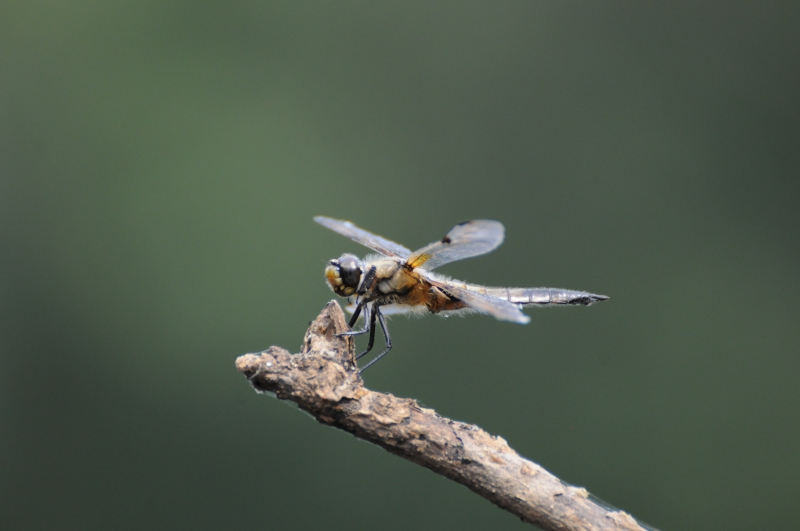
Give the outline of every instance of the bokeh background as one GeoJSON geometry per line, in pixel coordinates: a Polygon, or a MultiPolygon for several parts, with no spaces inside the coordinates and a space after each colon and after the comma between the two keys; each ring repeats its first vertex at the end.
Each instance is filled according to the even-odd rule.
{"type": "Polygon", "coordinates": [[[800,244],[800,8],[796,2],[442,2],[108,1],[47,2],[13,0],[0,6],[0,312],[0,526],[4,529],[523,529],[530,528],[465,489],[344,433],[319,425],[297,409],[254,392],[233,366],[236,356],[278,345],[297,352],[308,323],[332,296],[321,276],[327,259],[363,248],[311,222],[314,214],[345,218],[414,249],[442,236],[454,223],[471,218],[499,219],[507,228],[506,244],[490,255],[441,268],[456,278],[493,285],[567,287],[611,295],[611,301],[589,308],[534,310],[532,323],[523,327],[486,318],[391,320],[395,350],[365,375],[368,387],[417,400],[446,416],[480,425],[559,476],[662,530],[788,529],[796,526],[800,493],[800,244]]]}

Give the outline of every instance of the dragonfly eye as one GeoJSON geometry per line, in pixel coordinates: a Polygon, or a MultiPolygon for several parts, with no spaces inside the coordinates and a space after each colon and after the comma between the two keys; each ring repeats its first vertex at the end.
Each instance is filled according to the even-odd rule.
{"type": "Polygon", "coordinates": [[[339,268],[339,272],[342,283],[346,286],[354,289],[358,287],[361,278],[362,272],[358,258],[352,255],[344,255],[338,260],[339,268]]]}

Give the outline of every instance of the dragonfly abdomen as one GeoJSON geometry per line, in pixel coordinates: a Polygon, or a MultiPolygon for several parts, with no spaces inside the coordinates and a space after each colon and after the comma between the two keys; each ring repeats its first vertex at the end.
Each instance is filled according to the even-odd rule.
{"type": "Polygon", "coordinates": [[[593,294],[588,292],[569,290],[557,288],[484,288],[480,291],[489,295],[503,299],[515,304],[544,306],[551,305],[590,305],[603,300],[607,300],[608,296],[593,294]]]}

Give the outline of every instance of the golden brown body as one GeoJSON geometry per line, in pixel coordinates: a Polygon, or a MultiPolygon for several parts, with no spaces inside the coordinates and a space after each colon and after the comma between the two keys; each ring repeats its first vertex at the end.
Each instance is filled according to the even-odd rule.
{"type": "Polygon", "coordinates": [[[418,274],[413,267],[400,263],[395,260],[381,260],[367,264],[367,268],[375,266],[375,278],[372,285],[366,287],[366,292],[363,296],[364,300],[381,300],[381,305],[394,304],[409,306],[424,306],[432,313],[436,313],[460,309],[466,306],[463,302],[453,297],[418,274]]]}

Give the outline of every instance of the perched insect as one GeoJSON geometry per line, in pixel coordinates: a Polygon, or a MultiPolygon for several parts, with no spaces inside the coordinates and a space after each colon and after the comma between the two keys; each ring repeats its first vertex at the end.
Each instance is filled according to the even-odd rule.
{"type": "Polygon", "coordinates": [[[504,226],[497,221],[481,220],[466,221],[457,225],[441,239],[414,252],[398,244],[364,230],[347,221],[318,216],[314,218],[316,222],[381,254],[368,256],[363,260],[351,254],[343,254],[340,258],[331,260],[325,270],[326,281],[337,295],[350,298],[355,306],[349,325],[351,330],[341,335],[360,335],[369,332],[368,348],[357,356],[356,360],[371,352],[374,342],[376,320],[380,325],[386,340],[386,349],[361,369],[365,370],[388,353],[392,346],[384,315],[403,313],[454,313],[477,312],[491,315],[498,319],[523,324],[529,323],[530,318],[521,312],[520,307],[530,305],[590,305],[599,301],[608,300],[607,296],[578,291],[552,288],[521,288],[489,287],[465,283],[432,273],[434,269],[447,263],[488,253],[498,247],[504,239],[504,226]],[[354,331],[353,326],[363,313],[364,327],[354,331]]]}

